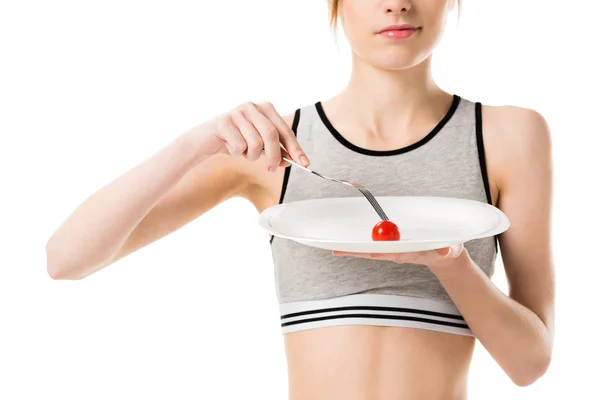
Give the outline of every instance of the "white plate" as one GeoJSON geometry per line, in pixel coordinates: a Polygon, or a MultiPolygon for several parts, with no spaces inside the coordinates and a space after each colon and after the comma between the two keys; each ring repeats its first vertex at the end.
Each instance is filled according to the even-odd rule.
{"type": "Polygon", "coordinates": [[[507,230],[510,225],[508,218],[500,209],[483,202],[456,198],[415,196],[388,196],[376,197],[390,220],[397,224],[402,238],[398,241],[372,241],[371,230],[381,219],[363,196],[304,200],[280,204],[264,210],[259,217],[259,224],[272,235],[291,240],[310,246],[324,249],[357,252],[376,252],[380,253],[405,252],[431,250],[499,234],[507,230]]]}

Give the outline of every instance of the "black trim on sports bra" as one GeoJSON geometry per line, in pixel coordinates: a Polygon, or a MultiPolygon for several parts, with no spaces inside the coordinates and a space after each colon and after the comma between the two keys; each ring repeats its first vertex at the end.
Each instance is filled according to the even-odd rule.
{"type": "Polygon", "coordinates": [[[335,319],[354,318],[363,318],[385,320],[397,320],[414,321],[433,324],[456,327],[457,328],[469,329],[468,324],[442,320],[402,315],[393,315],[371,314],[364,313],[362,314],[346,314],[328,315],[329,316],[316,317],[280,323],[282,328],[288,326],[335,319]]]}
{"type": "MultiPolygon", "coordinates": [[[[482,104],[479,102],[475,102],[475,124],[476,138],[478,153],[479,161],[483,183],[486,196],[488,204],[493,205],[492,202],[491,192],[490,188],[485,155],[485,150],[483,141],[482,122],[482,104]]],[[[495,249],[497,253],[498,250],[498,236],[496,235],[494,239],[495,249]]]]}
{"type": "Polygon", "coordinates": [[[478,152],[479,160],[484,187],[487,200],[490,205],[492,205],[492,201],[491,194],[488,177],[486,161],[485,156],[485,151],[483,142],[482,125],[482,104],[478,101],[475,105],[476,121],[476,137],[478,152]]]}
{"type": "Polygon", "coordinates": [[[431,140],[446,124],[451,118],[455,112],[461,100],[460,96],[453,94],[453,101],[448,111],[441,121],[434,127],[432,131],[423,138],[412,144],[398,149],[388,150],[371,150],[360,147],[350,142],[341,135],[333,126],[327,117],[320,101],[315,104],[316,109],[321,120],[333,136],[343,145],[349,149],[358,153],[370,156],[390,156],[397,155],[411,151],[422,146],[431,140]]]}
{"type": "MultiPolygon", "coordinates": [[[[283,201],[287,187],[291,170],[291,166],[287,166],[289,167],[285,168],[284,175],[281,192],[279,200],[280,205],[283,201]]],[[[295,136],[297,137],[297,129],[299,124],[300,116],[300,109],[296,109],[291,129],[295,136]]],[[[275,236],[271,236],[270,242],[271,244],[275,236]]]]}
{"type": "Polygon", "coordinates": [[[412,313],[451,319],[461,320],[464,321],[464,317],[462,315],[458,315],[433,311],[402,307],[403,308],[396,307],[374,306],[346,306],[342,307],[332,307],[319,309],[315,309],[281,315],[282,320],[296,317],[322,313],[327,313],[343,311],[374,311],[397,312],[412,313]]]}

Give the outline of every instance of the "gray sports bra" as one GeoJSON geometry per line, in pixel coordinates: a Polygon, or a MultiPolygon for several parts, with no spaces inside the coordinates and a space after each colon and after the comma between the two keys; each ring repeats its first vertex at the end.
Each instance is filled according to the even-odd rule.
{"type": "MultiPolygon", "coordinates": [[[[284,333],[330,326],[352,324],[409,327],[434,330],[472,336],[469,328],[437,278],[424,265],[398,264],[387,261],[333,256],[330,251],[311,247],[283,238],[271,237],[277,294],[280,305],[282,328],[284,333]]],[[[445,116],[427,136],[410,146],[395,150],[375,151],[361,148],[347,141],[330,123],[320,103],[301,108],[296,111],[292,129],[311,161],[311,168],[329,176],[350,176],[363,184],[378,196],[439,196],[463,198],[491,203],[481,128],[481,104],[468,101],[455,95],[452,105],[445,116]]],[[[289,166],[285,172],[280,203],[316,198],[358,196],[351,188],[327,182],[289,166]]],[[[496,238],[490,237],[466,242],[465,246],[473,259],[488,276],[492,275],[497,251],[496,238]]]]}

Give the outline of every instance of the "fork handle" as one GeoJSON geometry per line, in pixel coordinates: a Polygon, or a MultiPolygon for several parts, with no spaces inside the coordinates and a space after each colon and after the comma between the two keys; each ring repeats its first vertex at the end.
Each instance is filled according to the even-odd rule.
{"type": "Polygon", "coordinates": [[[282,157],[283,160],[289,163],[299,167],[311,173],[313,172],[309,169],[301,165],[286,157],[282,157]]]}

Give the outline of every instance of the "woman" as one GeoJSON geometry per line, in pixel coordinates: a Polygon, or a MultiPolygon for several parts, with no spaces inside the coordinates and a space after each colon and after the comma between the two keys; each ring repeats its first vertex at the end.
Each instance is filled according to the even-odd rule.
{"type": "Polygon", "coordinates": [[[517,385],[528,386],[544,374],[550,363],[553,339],[554,279],[550,244],[551,185],[550,133],[542,116],[529,109],[484,106],[440,90],[431,75],[431,53],[441,36],[448,13],[457,5],[449,0],[329,1],[333,25],[339,18],[353,51],[352,76],[345,90],[331,99],[299,108],[295,113],[281,117],[272,105],[247,103],[187,131],[161,151],[90,196],[59,228],[47,243],[48,273],[55,279],[81,279],[172,232],[234,195],[249,199],[259,211],[282,202],[313,198],[356,195],[342,186],[320,181],[282,161],[282,154],[328,175],[355,178],[379,195],[433,195],[468,198],[492,204],[502,209],[511,221],[511,228],[498,238],[476,240],[457,246],[428,252],[386,255],[334,253],[271,237],[287,358],[291,399],[466,399],[467,376],[476,337],[517,385]],[[510,296],[503,295],[490,281],[497,250],[501,250],[510,286],[510,296]]]}

